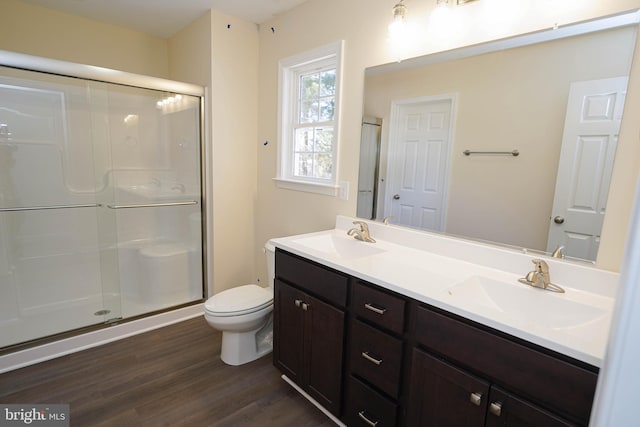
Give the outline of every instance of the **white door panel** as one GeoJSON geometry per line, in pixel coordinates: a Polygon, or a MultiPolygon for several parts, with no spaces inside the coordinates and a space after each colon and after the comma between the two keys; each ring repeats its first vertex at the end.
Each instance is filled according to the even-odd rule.
{"type": "Polygon", "coordinates": [[[444,220],[447,188],[450,129],[453,104],[453,100],[450,98],[433,100],[424,99],[400,104],[396,106],[396,115],[392,114],[389,167],[391,180],[386,203],[386,211],[395,217],[395,222],[403,225],[441,231],[444,229],[444,220]]]}
{"type": "Polygon", "coordinates": [[[604,216],[626,92],[628,77],[615,78],[572,83],[568,102],[551,219],[547,250],[552,251],[559,245],[565,246],[566,256],[595,260],[604,216]]]}

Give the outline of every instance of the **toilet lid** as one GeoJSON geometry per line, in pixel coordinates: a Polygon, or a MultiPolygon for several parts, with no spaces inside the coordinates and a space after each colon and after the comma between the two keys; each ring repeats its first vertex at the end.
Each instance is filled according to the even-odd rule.
{"type": "Polygon", "coordinates": [[[273,295],[271,291],[256,285],[250,284],[228,289],[217,294],[208,299],[205,304],[205,310],[211,314],[226,315],[238,315],[257,311],[266,307],[273,303],[273,295]]]}

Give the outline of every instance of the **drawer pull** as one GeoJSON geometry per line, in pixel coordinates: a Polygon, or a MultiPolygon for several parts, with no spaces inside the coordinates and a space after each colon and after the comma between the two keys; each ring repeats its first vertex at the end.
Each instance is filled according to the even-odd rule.
{"type": "Polygon", "coordinates": [[[368,352],[362,352],[361,355],[367,360],[373,363],[378,366],[382,364],[383,360],[381,359],[377,359],[369,355],[368,352]]]}
{"type": "Polygon", "coordinates": [[[381,315],[383,315],[386,311],[386,309],[376,307],[368,303],[365,303],[364,306],[366,308],[369,310],[381,315]]]}
{"type": "Polygon", "coordinates": [[[378,421],[372,421],[365,415],[365,411],[360,411],[359,413],[358,411],[358,416],[370,426],[372,427],[376,427],[378,423],[378,421]]]}
{"type": "Polygon", "coordinates": [[[482,394],[480,393],[474,392],[470,394],[470,402],[475,405],[477,406],[481,406],[482,402],[482,394]]]}
{"type": "Polygon", "coordinates": [[[502,402],[492,402],[490,405],[490,410],[491,414],[496,415],[494,416],[500,417],[501,415],[502,402]]]}

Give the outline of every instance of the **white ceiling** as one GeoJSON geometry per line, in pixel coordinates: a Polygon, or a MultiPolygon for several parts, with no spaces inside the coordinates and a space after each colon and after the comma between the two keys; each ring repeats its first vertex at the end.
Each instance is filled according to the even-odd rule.
{"type": "Polygon", "coordinates": [[[306,1],[307,0],[22,0],[29,3],[74,14],[166,38],[171,36],[208,10],[213,9],[238,17],[250,22],[261,23],[306,1]]]}

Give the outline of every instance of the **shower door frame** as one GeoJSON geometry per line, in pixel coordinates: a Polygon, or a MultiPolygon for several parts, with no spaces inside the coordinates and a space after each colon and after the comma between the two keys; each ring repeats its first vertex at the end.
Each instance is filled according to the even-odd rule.
{"type": "MultiPolygon", "coordinates": [[[[208,203],[206,179],[208,172],[207,151],[206,143],[208,132],[206,119],[207,99],[205,87],[192,84],[100,67],[40,57],[14,52],[0,50],[0,66],[22,70],[38,72],[66,77],[78,78],[90,81],[127,86],[136,88],[168,92],[199,97],[200,183],[201,245],[202,299],[131,317],[117,319],[117,323],[125,323],[137,321],[156,315],[187,309],[191,306],[202,304],[208,292],[209,272],[207,260],[208,246],[207,207],[208,203]]],[[[10,355],[17,350],[28,349],[42,344],[53,343],[62,338],[77,336],[87,332],[103,329],[113,325],[110,321],[69,331],[60,332],[54,335],[16,344],[0,350],[0,359],[2,354],[10,355]]]]}

